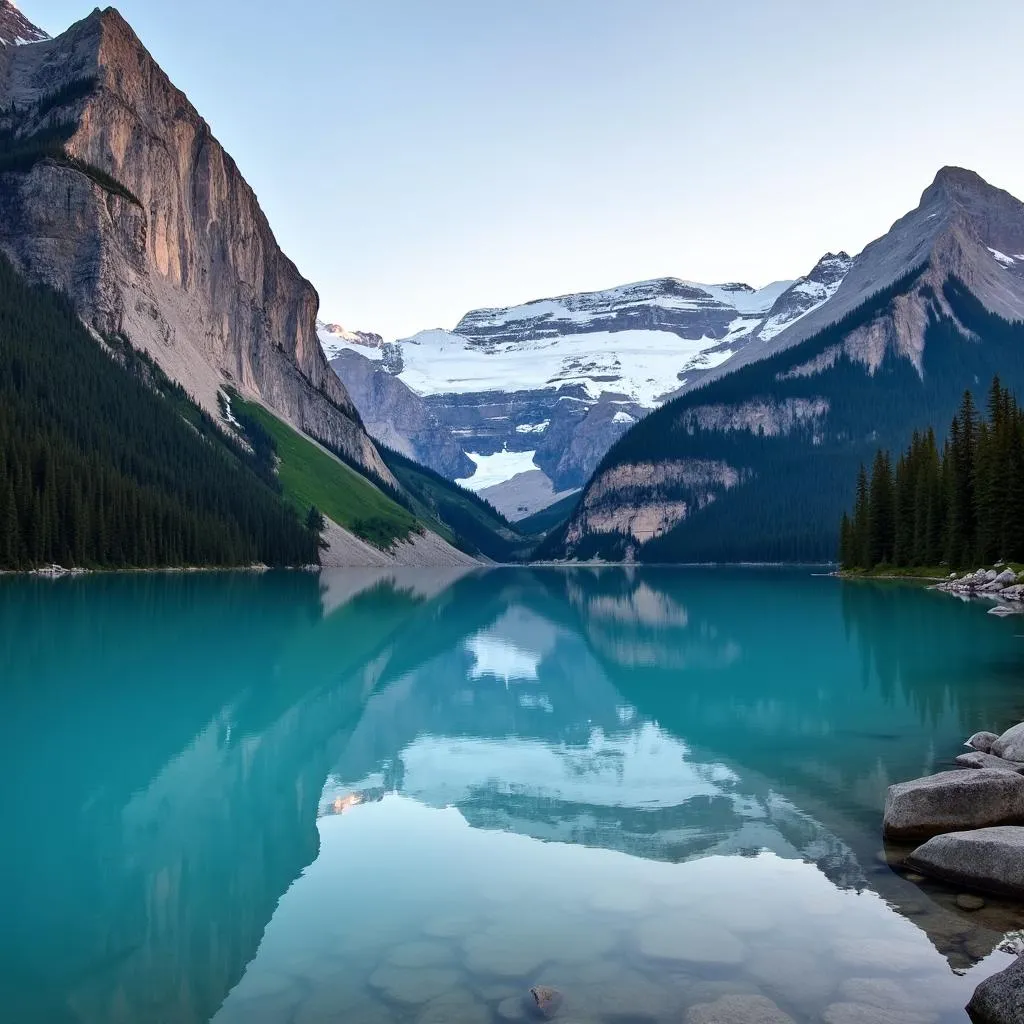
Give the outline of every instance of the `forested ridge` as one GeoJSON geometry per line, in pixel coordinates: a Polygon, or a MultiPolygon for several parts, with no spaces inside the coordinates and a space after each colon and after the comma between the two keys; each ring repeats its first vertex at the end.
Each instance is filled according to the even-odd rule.
{"type": "Polygon", "coordinates": [[[48,288],[29,286],[5,258],[0,257],[0,568],[25,569],[48,563],[86,567],[226,566],[247,564],[294,565],[318,561],[318,538],[283,501],[268,465],[229,436],[150,360],[121,339],[108,339],[108,352],[85,330],[67,299],[48,288]]]}
{"type": "Polygon", "coordinates": [[[877,451],[870,472],[862,464],[858,474],[853,512],[842,516],[840,531],[840,562],[844,568],[931,567],[942,565],[958,568],[990,564],[997,560],[1024,561],[1024,414],[1014,395],[995,377],[989,390],[985,415],[980,415],[972,393],[966,391],[940,450],[933,429],[914,433],[907,449],[894,460],[889,450],[877,451]]]}

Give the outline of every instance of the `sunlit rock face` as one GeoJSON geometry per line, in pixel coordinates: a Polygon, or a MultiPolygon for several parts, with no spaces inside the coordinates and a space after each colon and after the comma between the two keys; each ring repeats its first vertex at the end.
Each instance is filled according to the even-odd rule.
{"type": "MultiPolygon", "coordinates": [[[[297,426],[338,446],[356,461],[389,477],[341,382],[329,368],[316,335],[317,293],[280,249],[251,188],[187,97],[176,88],[116,9],[97,10],[54,39],[1,48],[0,61],[0,128],[12,131],[20,146],[58,133],[71,160],[39,160],[26,170],[0,175],[0,247],[26,275],[67,292],[84,321],[102,335],[122,335],[147,352],[207,410],[217,415],[216,391],[228,383],[261,400],[297,426]]],[[[0,9],[0,32],[28,32],[15,26],[9,4],[0,9]]]]}

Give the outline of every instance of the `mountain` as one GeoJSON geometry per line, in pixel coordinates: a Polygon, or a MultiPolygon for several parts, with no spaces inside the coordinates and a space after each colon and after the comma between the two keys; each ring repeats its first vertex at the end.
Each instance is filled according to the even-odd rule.
{"type": "Polygon", "coordinates": [[[186,96],[173,85],[116,9],[97,10],[53,40],[29,24],[8,0],[0,0],[0,32],[5,42],[33,42],[0,47],[0,133],[5,143],[0,156],[0,248],[28,278],[67,292],[83,320],[102,337],[121,336],[148,354],[211,415],[218,415],[218,390],[227,383],[270,407],[295,426],[343,450],[351,460],[386,479],[391,479],[343,386],[329,368],[316,338],[317,293],[279,248],[252,189],[186,96]]]}
{"type": "Polygon", "coordinates": [[[672,396],[695,385],[751,347],[763,346],[834,294],[851,262],[846,254],[827,254],[806,277],[754,289],[745,284],[705,285],[669,278],[467,313],[452,331],[428,330],[394,343],[321,323],[319,337],[335,371],[346,384],[372,435],[444,474],[482,492],[511,516],[528,514],[583,485],[609,447],[638,420],[672,396]]]}
{"type": "Polygon", "coordinates": [[[318,539],[287,505],[272,468],[224,431],[143,355],[122,342],[101,346],[85,329],[66,298],[42,286],[30,287],[0,255],[0,487],[0,569],[28,569],[47,564],[109,568],[163,566],[304,565],[317,561],[318,539]]]}
{"type": "Polygon", "coordinates": [[[4,46],[18,46],[42,41],[50,38],[45,32],[32,24],[10,0],[0,0],[0,43],[4,46]]]}
{"type": "Polygon", "coordinates": [[[594,554],[662,561],[832,558],[836,551],[835,523],[849,499],[858,464],[869,461],[878,447],[904,447],[913,430],[929,423],[944,432],[966,388],[984,388],[996,373],[1012,390],[1024,391],[1024,204],[965,169],[943,168],[923,194],[919,205],[854,259],[829,297],[774,334],[750,342],[735,358],[634,427],[609,451],[589,483],[576,512],[545,553],[581,557],[594,554]]]}

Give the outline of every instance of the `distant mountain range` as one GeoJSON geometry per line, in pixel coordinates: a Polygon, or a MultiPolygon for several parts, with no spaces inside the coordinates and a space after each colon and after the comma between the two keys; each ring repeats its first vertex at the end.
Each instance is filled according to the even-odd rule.
{"type": "Polygon", "coordinates": [[[740,283],[707,285],[667,278],[467,313],[452,331],[429,330],[395,342],[321,323],[318,335],[333,368],[345,383],[373,436],[485,495],[513,518],[524,516],[585,483],[607,449],[637,421],[670,398],[698,385],[711,373],[729,365],[743,352],[764,350],[779,334],[832,297],[852,263],[846,253],[829,253],[804,277],[755,289],[740,283]]]}
{"type": "Polygon", "coordinates": [[[943,435],[966,387],[981,399],[994,374],[1017,393],[1024,391],[1024,204],[970,171],[947,166],[924,192],[920,204],[852,261],[833,295],[760,345],[752,343],[706,375],[699,388],[686,391],[630,429],[604,456],[567,525],[547,544],[548,557],[601,557],[664,561],[828,559],[836,555],[835,523],[848,500],[859,462],[868,462],[878,447],[904,448],[914,430],[935,426],[943,435]]]}

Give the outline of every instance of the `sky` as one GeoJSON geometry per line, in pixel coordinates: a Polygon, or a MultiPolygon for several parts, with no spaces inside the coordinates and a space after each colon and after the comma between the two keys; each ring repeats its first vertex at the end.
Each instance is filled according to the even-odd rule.
{"type": "MultiPolygon", "coordinates": [[[[807,273],[825,251],[857,252],[913,207],[941,165],[957,163],[1024,199],[1024,138],[1019,69],[1024,3],[992,0],[863,0],[855,4],[816,0],[255,0],[120,0],[119,9],[178,87],[184,90],[252,184],[283,249],[318,288],[322,318],[394,338],[432,327],[452,328],[466,311],[667,275],[702,282],[745,281],[755,286],[807,273]]],[[[17,0],[26,15],[53,35],[90,11],[90,0],[17,0]]]]}

